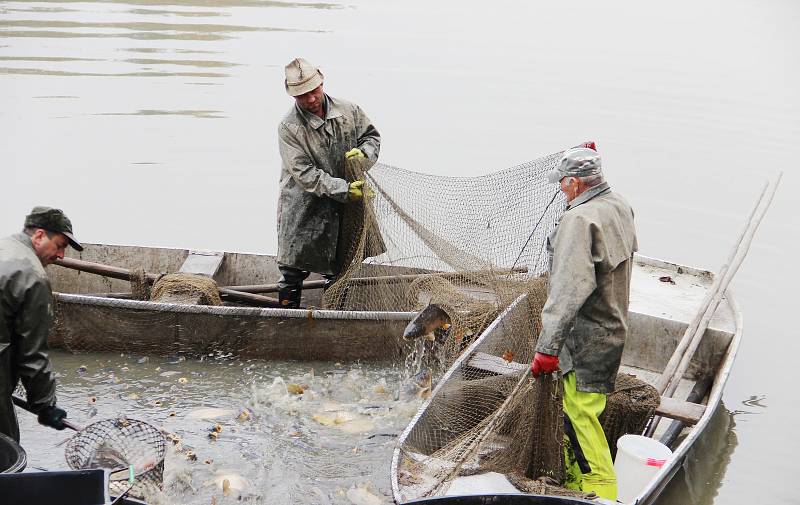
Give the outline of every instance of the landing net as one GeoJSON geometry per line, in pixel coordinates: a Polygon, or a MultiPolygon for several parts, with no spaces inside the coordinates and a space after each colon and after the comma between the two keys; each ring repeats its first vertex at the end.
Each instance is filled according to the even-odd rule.
{"type": "Polygon", "coordinates": [[[116,496],[127,492],[131,497],[144,498],[149,494],[161,489],[163,484],[164,460],[166,449],[165,438],[159,430],[148,423],[135,419],[117,418],[99,421],[89,425],[68,440],[65,450],[65,457],[68,464],[74,470],[97,468],[109,470],[109,491],[116,496]],[[132,470],[133,481],[130,480],[132,470]]]}

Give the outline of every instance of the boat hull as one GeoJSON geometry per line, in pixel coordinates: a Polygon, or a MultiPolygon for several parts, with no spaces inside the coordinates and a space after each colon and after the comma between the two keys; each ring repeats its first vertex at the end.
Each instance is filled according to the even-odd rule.
{"type": "Polygon", "coordinates": [[[119,352],[141,354],[198,356],[216,353],[231,354],[244,358],[317,361],[388,360],[402,357],[407,350],[402,339],[403,328],[414,315],[410,312],[371,312],[198,306],[115,299],[77,295],[58,294],[57,298],[56,318],[50,337],[51,347],[76,351],[119,352]]]}

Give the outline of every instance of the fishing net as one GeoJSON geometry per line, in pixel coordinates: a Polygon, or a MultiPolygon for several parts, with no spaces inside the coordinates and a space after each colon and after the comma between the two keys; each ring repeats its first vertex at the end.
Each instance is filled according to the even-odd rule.
{"type": "Polygon", "coordinates": [[[479,473],[498,472],[515,478],[514,482],[542,487],[547,482],[549,494],[573,496],[573,492],[563,489],[558,485],[564,477],[562,389],[560,379],[550,375],[534,380],[528,372],[540,326],[540,315],[544,297],[540,295],[542,286],[546,287],[545,279],[537,278],[539,288],[524,292],[500,314],[474,343],[462,352],[442,379],[427,407],[400,440],[397,460],[398,498],[402,501],[443,494],[454,479],[479,473]]]}
{"type": "Polygon", "coordinates": [[[145,498],[148,494],[161,489],[163,483],[164,461],[166,450],[166,442],[162,433],[156,428],[145,422],[133,419],[117,418],[95,422],[89,425],[69,439],[65,448],[66,463],[74,470],[94,468],[102,468],[110,471],[109,490],[113,495],[120,495],[129,489],[128,494],[134,497],[145,498]],[[129,482],[130,466],[133,466],[134,482],[132,486],[129,482]]]}
{"type": "MultiPolygon", "coordinates": [[[[436,401],[402,450],[407,460],[425,467],[418,472],[400,472],[409,479],[423,479],[421,496],[442,485],[442,472],[456,474],[493,468],[534,480],[542,475],[557,478],[561,469],[561,407],[559,383],[522,378],[533,357],[542,306],[546,298],[548,258],[545,241],[565,209],[565,200],[557,185],[547,184],[545,175],[561,159],[559,152],[501,171],[477,177],[445,177],[410,171],[379,163],[369,168],[364,159],[350,158],[343,168],[348,181],[363,180],[363,199],[343,204],[338,247],[336,282],[325,291],[320,306],[337,311],[373,311],[416,312],[432,304],[446,312],[447,323],[412,336],[410,374],[430,366],[435,383],[443,379],[436,401]],[[445,381],[442,375],[459,361],[463,365],[445,381]],[[492,324],[496,327],[490,338],[480,338],[492,324]],[[427,475],[437,464],[441,472],[427,475]]],[[[308,312],[298,319],[265,320],[260,312],[226,306],[174,308],[175,304],[146,308],[126,300],[69,304],[63,296],[57,314],[57,333],[68,348],[166,354],[206,354],[218,351],[243,355],[258,351],[272,358],[316,359],[319,353],[348,355],[368,360],[371,352],[402,356],[400,338],[407,320],[368,321],[361,329],[356,319],[348,320],[347,335],[340,326],[328,331],[325,321],[308,312]],[[369,331],[370,345],[354,346],[348,336],[369,331]]],[[[144,265],[148,272],[163,272],[163,266],[144,265]]]]}
{"type": "Polygon", "coordinates": [[[622,436],[628,434],[642,434],[647,424],[652,417],[660,403],[660,396],[655,387],[629,374],[619,373],[616,378],[614,392],[607,397],[606,407],[600,419],[613,459],[616,455],[617,447],[617,440],[622,436]]]}
{"type": "MultiPolygon", "coordinates": [[[[318,304],[320,291],[304,290],[305,299],[325,310],[415,312],[431,303],[439,303],[452,320],[448,335],[437,348],[437,374],[446,368],[520,292],[547,289],[538,277],[547,270],[546,238],[563,212],[564,200],[556,185],[545,183],[544,173],[556,165],[560,152],[512,168],[479,177],[444,177],[414,172],[378,163],[369,168],[363,159],[351,158],[344,167],[348,180],[364,179],[364,199],[344,204],[339,247],[339,273],[337,282],[327,290],[318,304]]],[[[161,299],[156,285],[149,297],[147,279],[154,274],[178,271],[184,258],[166,260],[149,252],[132,257],[116,253],[92,252],[87,248],[81,258],[133,270],[140,269],[139,281],[131,283],[81,273],[76,284],[91,285],[80,292],[117,293],[130,289],[129,299],[79,297],[68,294],[59,294],[51,345],[77,351],[196,356],[217,353],[280,359],[395,359],[407,354],[411,347],[398,339],[408,321],[391,316],[349,322],[345,336],[341,326],[310,313],[282,319],[280,325],[256,308],[237,306],[226,300],[222,306],[192,307],[179,300],[161,299]],[[361,332],[371,334],[369,345],[355,343],[348,338],[361,332]]],[[[274,283],[267,269],[275,270],[274,261],[259,268],[250,259],[227,254],[218,276],[236,280],[225,285],[274,283]]],[[[72,292],[73,286],[55,284],[55,290],[72,292]]],[[[424,353],[415,353],[414,367],[420,367],[424,353]]]]}
{"type": "Polygon", "coordinates": [[[547,270],[546,237],[553,229],[564,208],[564,200],[557,187],[545,183],[544,173],[553,168],[560,157],[560,152],[503,171],[479,177],[465,178],[442,177],[411,172],[379,163],[369,170],[364,159],[353,158],[347,161],[345,169],[348,180],[364,180],[364,199],[345,204],[339,247],[340,270],[337,281],[324,293],[323,307],[339,310],[395,310],[418,311],[431,303],[441,307],[449,317],[449,336],[439,351],[442,365],[449,366],[465,347],[521,293],[529,292],[542,302],[546,294],[546,283],[541,277],[547,270]]]}
{"type": "Polygon", "coordinates": [[[175,273],[162,276],[153,283],[150,300],[173,303],[183,303],[205,305],[222,305],[217,285],[213,279],[199,275],[180,273],[175,273]]]}

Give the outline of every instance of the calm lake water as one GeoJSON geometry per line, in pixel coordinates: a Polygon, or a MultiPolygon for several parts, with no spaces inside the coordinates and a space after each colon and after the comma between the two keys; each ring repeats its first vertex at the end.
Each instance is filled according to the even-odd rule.
{"type": "MultiPolygon", "coordinates": [[[[794,167],[800,131],[800,5],[791,1],[679,1],[661,5],[637,2],[484,3],[359,0],[346,3],[245,0],[0,1],[0,188],[0,231],[14,233],[33,204],[49,204],[65,208],[83,241],[274,253],[279,162],[275,126],[292,103],[283,88],[283,65],[301,55],[322,67],[328,93],[359,102],[383,134],[382,162],[438,175],[476,175],[492,172],[594,138],[598,143],[611,185],[630,200],[636,211],[641,254],[716,270],[722,265],[764,181],[784,169],[782,186],[733,285],[746,322],[743,343],[725,395],[727,410],[718,416],[692,471],[676,479],[660,501],[665,504],[797,503],[793,468],[800,444],[791,430],[800,418],[794,374],[800,343],[790,316],[795,309],[800,233],[794,193],[800,179],[794,167]]],[[[65,387],[64,399],[76,412],[88,412],[81,392],[65,387]]],[[[388,462],[363,463],[384,483],[388,462]]],[[[318,487],[324,490],[369,481],[369,475],[318,487]]],[[[282,368],[273,374],[290,379],[308,371],[282,368]]],[[[62,356],[63,374],[74,373],[72,357],[62,356]]],[[[22,437],[40,436],[41,430],[27,423],[22,437]]],[[[375,377],[396,373],[388,368],[370,371],[375,377]]]]}

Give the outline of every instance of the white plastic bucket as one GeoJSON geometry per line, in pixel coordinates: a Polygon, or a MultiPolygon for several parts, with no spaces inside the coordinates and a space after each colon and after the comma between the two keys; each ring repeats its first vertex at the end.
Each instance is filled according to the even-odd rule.
{"type": "Polygon", "coordinates": [[[662,467],[672,456],[672,451],[665,445],[648,437],[627,434],[619,438],[617,442],[617,452],[614,466],[617,479],[618,494],[617,501],[624,503],[631,503],[656,475],[662,467]]]}

